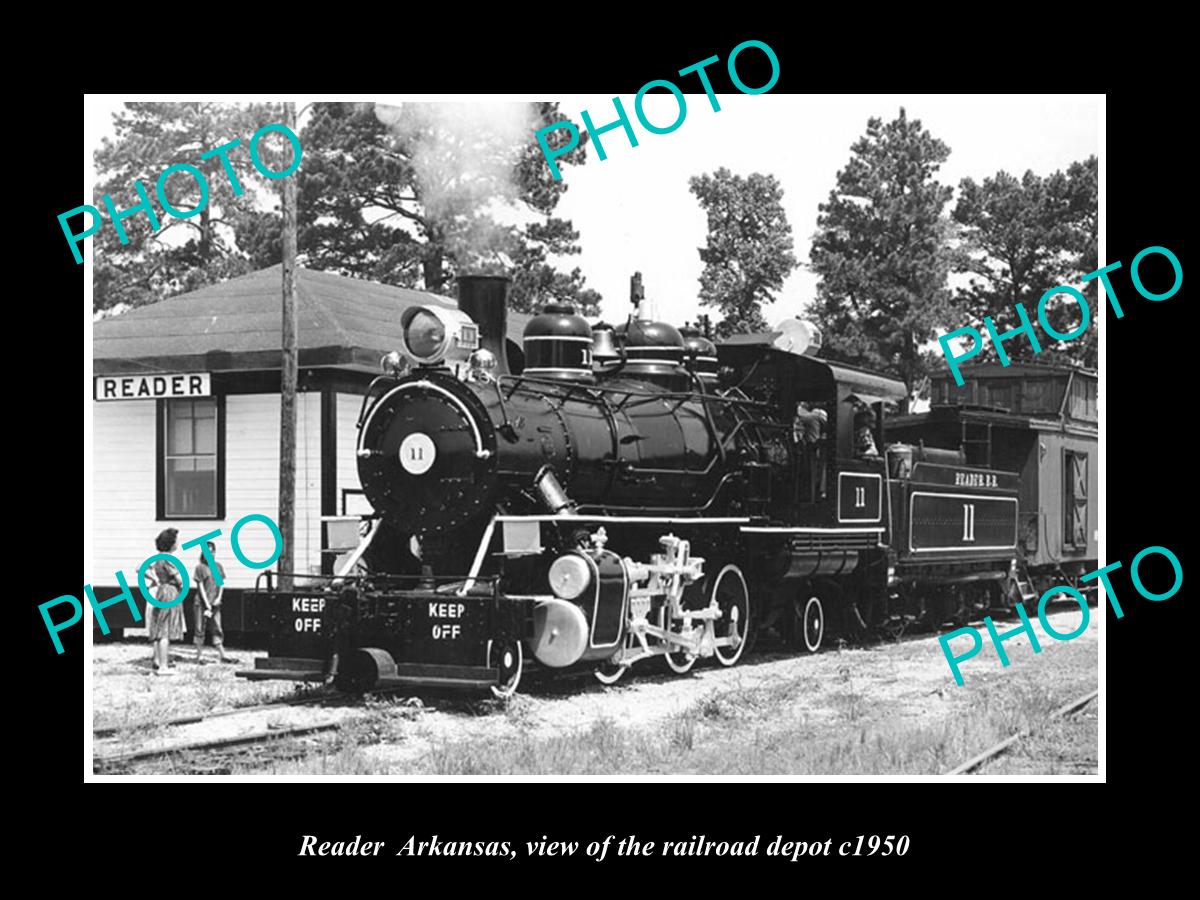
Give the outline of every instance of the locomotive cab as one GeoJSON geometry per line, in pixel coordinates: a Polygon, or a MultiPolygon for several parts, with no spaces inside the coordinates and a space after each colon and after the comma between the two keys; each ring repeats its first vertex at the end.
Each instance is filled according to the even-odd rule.
{"type": "Polygon", "coordinates": [[[777,424],[766,447],[771,473],[767,521],[747,528],[747,545],[760,573],[759,591],[769,593],[778,632],[795,646],[814,652],[824,646],[827,616],[830,632],[860,633],[869,617],[858,614],[861,603],[879,601],[886,593],[886,555],[892,529],[892,514],[887,492],[888,478],[883,456],[856,445],[855,423],[864,409],[874,409],[872,443],[882,447],[884,406],[905,397],[905,385],[893,379],[815,357],[811,345],[796,342],[784,331],[764,334],[733,336],[717,345],[724,392],[743,396],[765,411],[770,409],[777,424]]]}
{"type": "MultiPolygon", "coordinates": [[[[872,509],[881,494],[885,468],[878,448],[884,447],[886,405],[902,400],[907,394],[902,382],[859,369],[782,349],[777,344],[778,332],[756,335],[735,335],[718,345],[719,361],[725,373],[726,389],[773,410],[780,420],[791,424],[785,451],[790,458],[790,472],[775,479],[780,492],[774,505],[776,516],[800,524],[837,524],[858,518],[852,511],[840,508],[842,488],[850,488],[850,502],[863,501],[861,488],[867,491],[872,509]],[[863,423],[869,421],[870,443],[859,443],[863,423]],[[871,473],[872,478],[858,477],[856,472],[871,473]]],[[[871,523],[881,525],[886,517],[882,514],[871,523]]]]}

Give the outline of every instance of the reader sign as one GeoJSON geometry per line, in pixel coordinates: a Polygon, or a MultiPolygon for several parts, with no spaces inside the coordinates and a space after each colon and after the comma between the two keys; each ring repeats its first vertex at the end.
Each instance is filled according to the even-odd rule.
{"type": "Polygon", "coordinates": [[[206,397],[211,395],[210,373],[197,373],[118,376],[96,376],[94,380],[94,399],[100,401],[113,400],[171,398],[182,397],[206,397]]]}

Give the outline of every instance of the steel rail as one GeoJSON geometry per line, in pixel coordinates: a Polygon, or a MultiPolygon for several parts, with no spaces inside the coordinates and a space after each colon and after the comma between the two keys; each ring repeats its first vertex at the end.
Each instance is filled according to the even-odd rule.
{"type": "MultiPolygon", "coordinates": [[[[982,764],[1001,754],[1019,740],[1032,734],[1032,728],[1026,728],[1016,733],[946,773],[947,776],[961,775],[971,772],[982,764]]],[[[1083,696],[1072,701],[1056,710],[1047,717],[1047,722],[1070,715],[1098,697],[1098,690],[1094,690],[1083,696]]]]}
{"type": "Polygon", "coordinates": [[[332,730],[340,727],[344,723],[339,721],[270,730],[226,738],[220,738],[116,754],[98,755],[93,757],[93,767],[102,767],[108,764],[130,762],[144,759],[167,756],[177,753],[216,750],[242,745],[260,743],[277,738],[291,737],[332,730]]]}
{"type": "Polygon", "coordinates": [[[270,708],[300,706],[335,698],[342,695],[326,692],[293,699],[288,699],[258,704],[254,704],[185,716],[163,721],[146,720],[125,725],[102,726],[93,729],[93,737],[108,736],[127,730],[141,730],[159,727],[170,727],[198,723],[212,719],[270,708]]]}

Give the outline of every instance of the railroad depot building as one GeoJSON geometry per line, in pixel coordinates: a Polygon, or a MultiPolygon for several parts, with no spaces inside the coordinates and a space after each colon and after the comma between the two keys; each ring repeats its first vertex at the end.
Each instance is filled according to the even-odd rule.
{"type": "MultiPolygon", "coordinates": [[[[123,570],[140,607],[145,605],[136,588],[136,570],[155,551],[154,537],[166,527],[178,528],[180,544],[220,528],[216,557],[227,570],[223,625],[230,633],[266,630],[265,616],[242,596],[260,574],[236,561],[228,541],[233,524],[249,513],[278,518],[281,333],[281,266],[275,266],[96,322],[93,327],[93,518],[91,583],[99,599],[118,594],[115,571],[123,570]]],[[[321,272],[296,269],[299,363],[296,450],[295,570],[306,573],[330,572],[341,549],[330,544],[329,518],[371,512],[359,485],[356,460],[357,421],[367,386],[380,371],[381,355],[400,348],[400,313],[414,303],[456,307],[451,298],[321,272]]],[[[269,559],[275,544],[265,525],[248,523],[239,536],[239,544],[250,559],[269,559]]],[[[139,627],[122,603],[104,610],[111,629],[139,627]]],[[[507,336],[519,346],[527,315],[509,314],[507,336]]],[[[200,554],[198,546],[178,553],[192,573],[200,554]]],[[[191,596],[184,602],[191,631],[191,596]]]]}

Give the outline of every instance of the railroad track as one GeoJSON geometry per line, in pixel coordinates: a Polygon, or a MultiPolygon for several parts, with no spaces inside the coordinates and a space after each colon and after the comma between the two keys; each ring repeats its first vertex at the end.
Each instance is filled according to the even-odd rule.
{"type": "Polygon", "coordinates": [[[195,724],[213,719],[273,708],[301,706],[319,703],[338,696],[329,692],[322,692],[298,698],[235,707],[199,714],[178,717],[164,721],[147,720],[125,725],[102,726],[93,729],[93,737],[106,737],[125,731],[136,731],[144,729],[195,724]]]}
{"type": "MultiPolygon", "coordinates": [[[[333,709],[357,708],[363,697],[328,691],[322,691],[305,697],[230,708],[207,713],[180,717],[162,722],[150,721],[124,726],[110,726],[94,729],[94,738],[101,738],[129,731],[181,728],[236,716],[248,716],[248,728],[228,736],[173,741],[113,752],[98,752],[94,743],[93,770],[98,773],[113,774],[128,769],[135,763],[170,757],[186,757],[188,772],[225,772],[232,759],[241,756],[254,756],[286,759],[305,755],[309,749],[300,739],[337,729],[353,720],[353,715],[342,715],[328,721],[275,726],[268,722],[258,725],[252,717],[263,712],[297,707],[326,705],[333,709]]],[[[372,692],[372,696],[385,696],[397,693],[397,688],[372,692]]]]}
{"type": "MultiPolygon", "coordinates": [[[[236,751],[253,745],[296,738],[339,728],[344,722],[340,721],[266,730],[230,737],[170,745],[121,753],[97,755],[93,760],[93,769],[101,774],[113,767],[119,767],[143,760],[166,757],[178,754],[206,753],[236,751]]],[[[301,756],[307,749],[284,756],[301,756]]]]}
{"type": "MultiPolygon", "coordinates": [[[[1022,739],[1029,736],[1033,733],[1032,729],[1023,729],[944,774],[949,776],[967,774],[979,768],[991,760],[1001,755],[1022,739]]],[[[1047,722],[1070,716],[1082,709],[1098,696],[1098,690],[1094,690],[1057,709],[1047,717],[1047,722]]]]}

